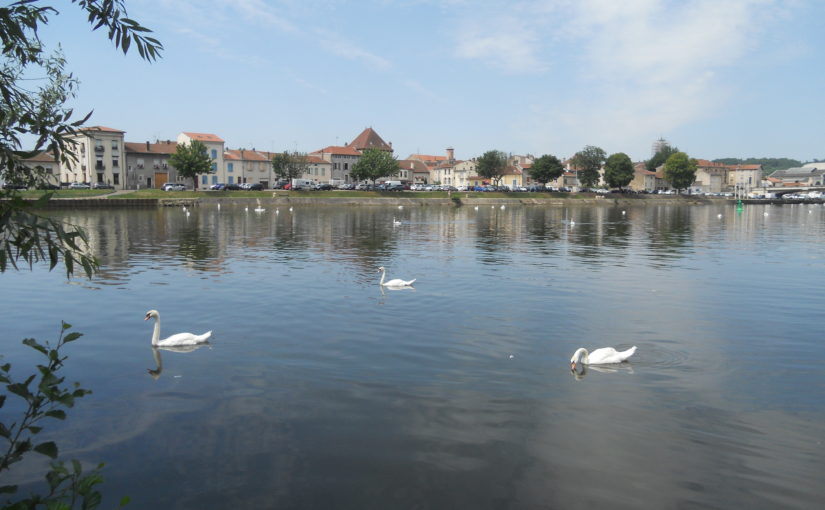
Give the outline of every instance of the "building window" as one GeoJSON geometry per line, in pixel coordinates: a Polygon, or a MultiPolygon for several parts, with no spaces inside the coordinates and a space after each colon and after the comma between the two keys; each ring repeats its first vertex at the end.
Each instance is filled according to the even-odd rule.
{"type": "Polygon", "coordinates": [[[212,163],[211,168],[212,173],[215,173],[217,170],[217,163],[212,163]]]}
{"type": "Polygon", "coordinates": [[[111,140],[111,149],[113,150],[117,150],[118,148],[118,144],[117,140],[111,140]]]}
{"type": "Polygon", "coordinates": [[[114,173],[113,176],[113,184],[115,185],[119,185],[119,173],[114,173]]]}
{"type": "Polygon", "coordinates": [[[234,168],[233,163],[228,163],[227,166],[227,171],[229,172],[233,172],[234,170],[234,168]]]}
{"type": "Polygon", "coordinates": [[[112,164],[113,168],[115,168],[119,167],[119,163],[117,158],[113,158],[112,160],[112,164]]]}
{"type": "Polygon", "coordinates": [[[211,158],[213,159],[217,159],[217,153],[216,149],[212,149],[211,152],[211,158]]]}
{"type": "Polygon", "coordinates": [[[217,184],[218,182],[217,176],[215,175],[213,175],[212,178],[212,184],[217,184]]]}
{"type": "Polygon", "coordinates": [[[234,176],[228,176],[228,184],[233,184],[234,182],[234,176]]]}
{"type": "Polygon", "coordinates": [[[202,185],[206,185],[208,181],[207,182],[207,177],[206,175],[202,175],[202,185]]]}

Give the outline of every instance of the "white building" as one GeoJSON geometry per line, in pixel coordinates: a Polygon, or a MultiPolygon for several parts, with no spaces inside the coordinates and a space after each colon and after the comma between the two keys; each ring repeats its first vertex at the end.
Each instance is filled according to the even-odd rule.
{"type": "MultiPolygon", "coordinates": [[[[207,150],[207,153],[212,160],[212,168],[209,174],[201,174],[197,176],[195,188],[208,188],[213,184],[229,182],[228,177],[227,169],[224,163],[224,140],[214,134],[204,133],[182,132],[177,136],[177,143],[187,145],[194,141],[198,141],[204,144],[207,150]]],[[[233,181],[237,181],[237,177],[233,175],[233,181]]]]}
{"type": "Polygon", "coordinates": [[[75,160],[60,165],[60,182],[66,182],[104,183],[113,185],[117,189],[124,189],[125,150],[124,145],[124,131],[102,126],[93,126],[80,129],[77,134],[67,137],[75,142],[75,147],[72,151],[75,160]]]}

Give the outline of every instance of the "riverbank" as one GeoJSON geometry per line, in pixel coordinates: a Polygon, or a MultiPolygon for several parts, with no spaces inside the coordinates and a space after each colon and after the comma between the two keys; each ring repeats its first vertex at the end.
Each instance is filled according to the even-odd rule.
{"type": "Polygon", "coordinates": [[[135,208],[177,206],[195,207],[210,204],[260,204],[266,206],[310,205],[323,206],[405,206],[414,207],[437,206],[532,206],[543,207],[596,206],[612,206],[683,205],[699,205],[733,201],[728,198],[718,198],[678,195],[613,194],[577,193],[478,193],[456,192],[297,192],[282,191],[250,192],[165,192],[154,190],[145,190],[132,192],[124,191],[91,197],[72,197],[63,195],[52,198],[47,204],[47,208],[135,208]]]}

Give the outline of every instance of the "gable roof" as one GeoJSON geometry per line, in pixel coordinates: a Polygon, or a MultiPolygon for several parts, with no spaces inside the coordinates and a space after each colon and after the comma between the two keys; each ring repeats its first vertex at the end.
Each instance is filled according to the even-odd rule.
{"type": "Polygon", "coordinates": [[[46,150],[38,153],[32,157],[23,159],[23,161],[32,162],[53,163],[57,163],[57,159],[51,151],[46,150]]]}
{"type": "Polygon", "coordinates": [[[361,151],[371,148],[373,148],[389,152],[393,152],[392,146],[388,144],[370,127],[361,132],[348,146],[353,147],[358,150],[361,151]]]}
{"type": "Polygon", "coordinates": [[[169,141],[159,142],[153,143],[145,142],[124,142],[125,150],[128,153],[161,154],[169,155],[176,152],[177,142],[169,141]]]}
{"type": "Polygon", "coordinates": [[[310,154],[320,154],[327,153],[337,155],[350,155],[359,156],[362,154],[350,145],[351,146],[329,146],[319,150],[313,152],[310,154]]]}
{"type": "Polygon", "coordinates": [[[414,159],[407,159],[403,160],[398,161],[399,168],[408,170],[412,170],[414,172],[425,173],[429,173],[429,167],[422,161],[414,159]]]}
{"type": "Polygon", "coordinates": [[[204,142],[223,142],[225,141],[216,135],[208,133],[183,132],[183,134],[193,140],[204,142]]]}
{"type": "Polygon", "coordinates": [[[120,130],[103,126],[88,126],[80,129],[79,131],[84,132],[96,131],[99,132],[122,133],[125,133],[125,131],[120,130]]]}

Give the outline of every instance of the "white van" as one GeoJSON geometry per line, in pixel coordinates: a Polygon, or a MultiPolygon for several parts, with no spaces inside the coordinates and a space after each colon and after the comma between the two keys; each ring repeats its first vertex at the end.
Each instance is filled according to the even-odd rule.
{"type": "Polygon", "coordinates": [[[315,182],[311,180],[303,179],[299,179],[295,178],[297,179],[292,179],[291,188],[293,190],[312,190],[315,186],[315,182]]]}

